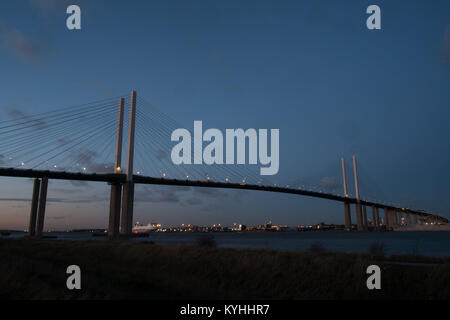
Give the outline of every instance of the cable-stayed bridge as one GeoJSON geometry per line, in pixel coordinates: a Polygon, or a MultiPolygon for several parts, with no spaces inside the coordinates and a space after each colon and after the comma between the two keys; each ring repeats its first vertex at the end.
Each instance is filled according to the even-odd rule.
{"type": "Polygon", "coordinates": [[[344,160],[342,160],[342,179],[344,194],[321,190],[317,185],[307,185],[296,182],[280,185],[272,182],[269,178],[260,176],[251,166],[233,165],[174,165],[170,159],[171,148],[170,144],[172,131],[182,126],[150,103],[140,98],[134,90],[128,98],[118,97],[30,116],[18,110],[9,110],[14,119],[0,122],[0,176],[35,178],[30,213],[29,232],[31,236],[41,236],[44,224],[48,179],[75,180],[105,182],[111,184],[109,227],[109,236],[114,239],[120,235],[131,235],[132,228],[135,184],[145,184],[239,189],[293,194],[343,202],[345,225],[348,230],[352,229],[351,205],[355,208],[357,230],[389,230],[400,224],[419,224],[428,221],[448,223],[447,219],[426,211],[360,198],[358,184],[356,158],[352,158],[356,196],[349,196],[344,160]],[[371,219],[368,218],[367,207],[371,208],[371,219]],[[380,216],[379,209],[384,210],[384,217],[380,216]],[[125,106],[130,106],[126,113],[125,106]]]}

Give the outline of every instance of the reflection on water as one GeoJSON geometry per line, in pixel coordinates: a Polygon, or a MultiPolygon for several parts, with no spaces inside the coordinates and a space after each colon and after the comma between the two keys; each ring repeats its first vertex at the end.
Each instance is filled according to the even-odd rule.
{"type": "MultiPolygon", "coordinates": [[[[314,243],[319,243],[330,251],[367,253],[370,245],[375,241],[384,243],[387,254],[418,254],[430,256],[450,256],[450,232],[279,232],[275,233],[267,232],[248,232],[244,233],[234,232],[224,233],[212,233],[215,241],[219,247],[285,250],[309,250],[314,243]]],[[[158,244],[197,244],[200,233],[151,233],[147,238],[134,238],[129,241],[152,241],[158,244]]],[[[106,237],[93,237],[91,233],[74,233],[54,232],[45,234],[55,236],[59,239],[76,240],[90,240],[105,241],[106,237]]],[[[25,233],[12,233],[8,238],[24,237],[25,233]]]]}

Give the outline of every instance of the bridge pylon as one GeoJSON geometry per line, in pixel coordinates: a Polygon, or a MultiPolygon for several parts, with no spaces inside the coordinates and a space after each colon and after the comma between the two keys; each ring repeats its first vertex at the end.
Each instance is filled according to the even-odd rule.
{"type": "Polygon", "coordinates": [[[360,231],[364,231],[364,224],[362,214],[362,207],[360,201],[359,192],[358,177],[357,168],[356,157],[357,156],[353,155],[353,168],[355,185],[356,205],[356,210],[357,230],[360,231]]]}
{"type": "Polygon", "coordinates": [[[120,227],[120,234],[123,236],[131,236],[133,219],[134,195],[133,166],[134,156],[135,125],[136,113],[136,91],[132,91],[130,97],[129,124],[128,137],[127,164],[127,168],[126,173],[127,177],[126,181],[123,186],[123,192],[122,211],[120,227]]]}
{"type": "MultiPolygon", "coordinates": [[[[108,232],[108,238],[114,239],[119,236],[120,216],[121,202],[121,198],[122,186],[120,182],[111,182],[110,205],[110,210],[108,232]]],[[[124,103],[124,99],[120,97],[119,101],[118,116],[118,122],[116,142],[116,149],[114,169],[115,173],[121,173],[122,143],[123,139],[124,103]]]]}
{"type": "Polygon", "coordinates": [[[44,224],[47,194],[48,182],[48,178],[46,177],[42,177],[40,185],[39,200],[37,214],[36,236],[37,237],[42,237],[43,233],[44,224]]]}
{"type": "Polygon", "coordinates": [[[31,205],[29,224],[28,231],[28,235],[31,237],[35,236],[36,232],[36,228],[37,214],[39,197],[40,183],[41,183],[40,179],[36,178],[35,177],[33,188],[32,200],[31,205]]]}
{"type": "MultiPolygon", "coordinates": [[[[351,213],[350,204],[349,202],[344,202],[344,206],[345,224],[345,228],[348,232],[352,230],[351,213]]],[[[345,167],[345,159],[341,158],[342,171],[343,179],[344,195],[347,199],[349,196],[347,190],[346,172],[345,167]]]]}

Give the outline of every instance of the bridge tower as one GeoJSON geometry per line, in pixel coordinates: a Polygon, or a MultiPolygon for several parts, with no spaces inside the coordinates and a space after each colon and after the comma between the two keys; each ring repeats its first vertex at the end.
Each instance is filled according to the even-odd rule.
{"type": "Polygon", "coordinates": [[[39,194],[41,181],[37,178],[35,178],[33,188],[32,200],[31,205],[29,224],[28,231],[29,236],[31,237],[35,236],[36,232],[36,228],[37,214],[38,208],[39,194]]]}
{"type": "MultiPolygon", "coordinates": [[[[352,229],[351,216],[350,203],[348,202],[344,202],[345,225],[346,230],[350,231],[352,229]]],[[[341,158],[342,170],[343,180],[344,194],[347,199],[349,197],[347,189],[346,173],[345,166],[345,161],[343,157],[341,158]]]]}
{"type": "MultiPolygon", "coordinates": [[[[121,196],[122,186],[120,182],[111,182],[110,207],[110,211],[108,231],[108,238],[114,239],[119,236],[120,214],[121,200],[121,196]]],[[[123,136],[123,127],[124,103],[124,99],[120,97],[119,101],[118,116],[118,122],[116,142],[116,149],[114,169],[115,173],[121,173],[122,144],[123,136]]]]}
{"type": "Polygon", "coordinates": [[[134,157],[134,147],[135,129],[136,107],[136,91],[132,91],[130,97],[129,125],[128,138],[127,164],[126,175],[126,181],[123,186],[123,194],[122,211],[120,229],[120,234],[124,236],[130,236],[132,232],[134,197],[133,165],[134,157]]]}
{"type": "Polygon", "coordinates": [[[355,186],[356,202],[357,200],[356,206],[357,231],[362,231],[364,230],[362,216],[361,205],[359,195],[358,177],[357,170],[356,157],[357,156],[353,155],[353,166],[354,176],[355,186]]]}
{"type": "Polygon", "coordinates": [[[38,237],[42,237],[45,217],[46,203],[47,198],[48,178],[44,176],[41,180],[39,194],[39,199],[37,215],[36,236],[38,237]]]}

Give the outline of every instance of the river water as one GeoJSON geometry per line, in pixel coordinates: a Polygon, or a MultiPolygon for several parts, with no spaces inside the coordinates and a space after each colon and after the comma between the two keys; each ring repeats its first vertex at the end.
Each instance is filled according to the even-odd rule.
{"type": "MultiPolygon", "coordinates": [[[[367,253],[370,245],[376,241],[384,243],[386,255],[397,254],[418,254],[428,256],[450,256],[450,232],[341,232],[325,231],[323,232],[235,232],[209,233],[207,235],[213,238],[218,247],[263,249],[284,250],[298,250],[305,251],[310,249],[312,245],[318,243],[328,251],[367,253]]],[[[151,233],[147,238],[134,238],[128,241],[152,241],[158,244],[196,244],[200,237],[205,237],[204,233],[175,232],[171,233],[151,233]]],[[[77,240],[90,240],[105,241],[106,237],[93,237],[92,233],[86,232],[75,233],[69,232],[54,232],[44,234],[54,236],[58,239],[77,240]]],[[[9,238],[23,237],[24,233],[12,233],[9,238]]]]}

